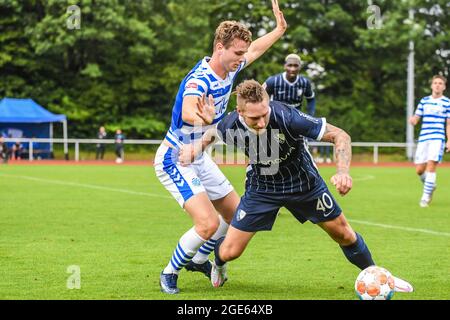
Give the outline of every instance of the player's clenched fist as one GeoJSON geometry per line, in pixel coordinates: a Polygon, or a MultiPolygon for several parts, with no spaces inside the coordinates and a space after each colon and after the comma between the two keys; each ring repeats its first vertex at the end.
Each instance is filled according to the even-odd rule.
{"type": "Polygon", "coordinates": [[[331,178],[331,182],[336,188],[340,195],[344,196],[345,195],[351,190],[352,186],[352,179],[350,175],[348,174],[342,173],[338,173],[331,178]]]}

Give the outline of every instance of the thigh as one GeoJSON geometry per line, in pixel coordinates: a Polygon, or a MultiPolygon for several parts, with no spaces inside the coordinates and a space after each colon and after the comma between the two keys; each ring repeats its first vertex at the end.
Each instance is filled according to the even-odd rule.
{"type": "Polygon", "coordinates": [[[216,211],[213,205],[207,196],[206,192],[202,192],[195,195],[190,198],[185,202],[184,207],[185,211],[190,215],[195,225],[199,226],[207,224],[210,222],[215,221],[217,222],[218,216],[216,211]]]}
{"type": "Polygon", "coordinates": [[[276,219],[278,212],[282,205],[282,200],[275,194],[259,193],[246,191],[240,202],[236,212],[232,220],[231,225],[236,229],[247,232],[253,232],[267,230],[271,230],[276,219]]]}
{"type": "Polygon", "coordinates": [[[416,165],[425,164],[427,163],[428,159],[428,142],[426,141],[422,142],[420,142],[417,144],[417,148],[415,154],[414,162],[416,165]]]}
{"type": "Polygon", "coordinates": [[[290,197],[285,206],[294,216],[299,222],[303,223],[307,221],[310,221],[315,224],[326,221],[332,220],[339,216],[342,212],[341,208],[333,196],[328,189],[325,183],[322,181],[315,189],[311,191],[309,195],[294,195],[290,197]]]}
{"type": "Polygon", "coordinates": [[[436,164],[441,162],[444,154],[445,145],[445,141],[439,140],[433,140],[429,143],[427,160],[428,162],[432,161],[437,163],[436,164]]]}
{"type": "Polygon", "coordinates": [[[215,208],[222,216],[229,225],[236,211],[240,201],[240,199],[238,195],[235,190],[233,190],[224,197],[220,199],[214,200],[211,201],[215,208]]]}

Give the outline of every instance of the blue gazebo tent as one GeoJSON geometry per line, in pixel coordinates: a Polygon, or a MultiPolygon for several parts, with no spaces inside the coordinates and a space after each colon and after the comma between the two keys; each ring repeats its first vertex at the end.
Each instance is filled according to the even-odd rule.
{"type": "MultiPolygon", "coordinates": [[[[64,153],[68,155],[67,138],[67,119],[65,115],[54,114],[44,108],[31,99],[25,99],[5,98],[0,101],[0,133],[13,138],[53,138],[53,123],[63,123],[64,149],[64,153]]],[[[52,144],[48,143],[40,143],[40,150],[48,150],[49,155],[52,151],[52,144]]]]}

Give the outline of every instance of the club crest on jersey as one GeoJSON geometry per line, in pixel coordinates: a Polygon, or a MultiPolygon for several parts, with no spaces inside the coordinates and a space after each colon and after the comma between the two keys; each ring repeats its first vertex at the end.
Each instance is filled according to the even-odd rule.
{"type": "Polygon", "coordinates": [[[297,90],[297,93],[300,97],[303,93],[303,88],[302,90],[301,88],[297,90]]]}
{"type": "Polygon", "coordinates": [[[276,139],[278,143],[283,144],[286,142],[286,138],[284,134],[280,133],[281,134],[277,134],[275,137],[275,139],[276,139]]]}
{"type": "Polygon", "coordinates": [[[244,210],[240,209],[238,212],[237,217],[237,221],[241,221],[246,215],[247,214],[244,210]]]}

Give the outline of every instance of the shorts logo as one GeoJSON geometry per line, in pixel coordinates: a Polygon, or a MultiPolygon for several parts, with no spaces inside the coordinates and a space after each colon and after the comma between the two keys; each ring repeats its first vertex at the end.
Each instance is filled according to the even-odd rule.
{"type": "Polygon", "coordinates": [[[238,212],[237,217],[237,221],[241,221],[246,215],[247,214],[244,210],[240,209],[238,212]]]}
{"type": "Polygon", "coordinates": [[[201,184],[201,182],[199,178],[193,178],[192,180],[192,184],[195,186],[200,186],[201,184]]]}

